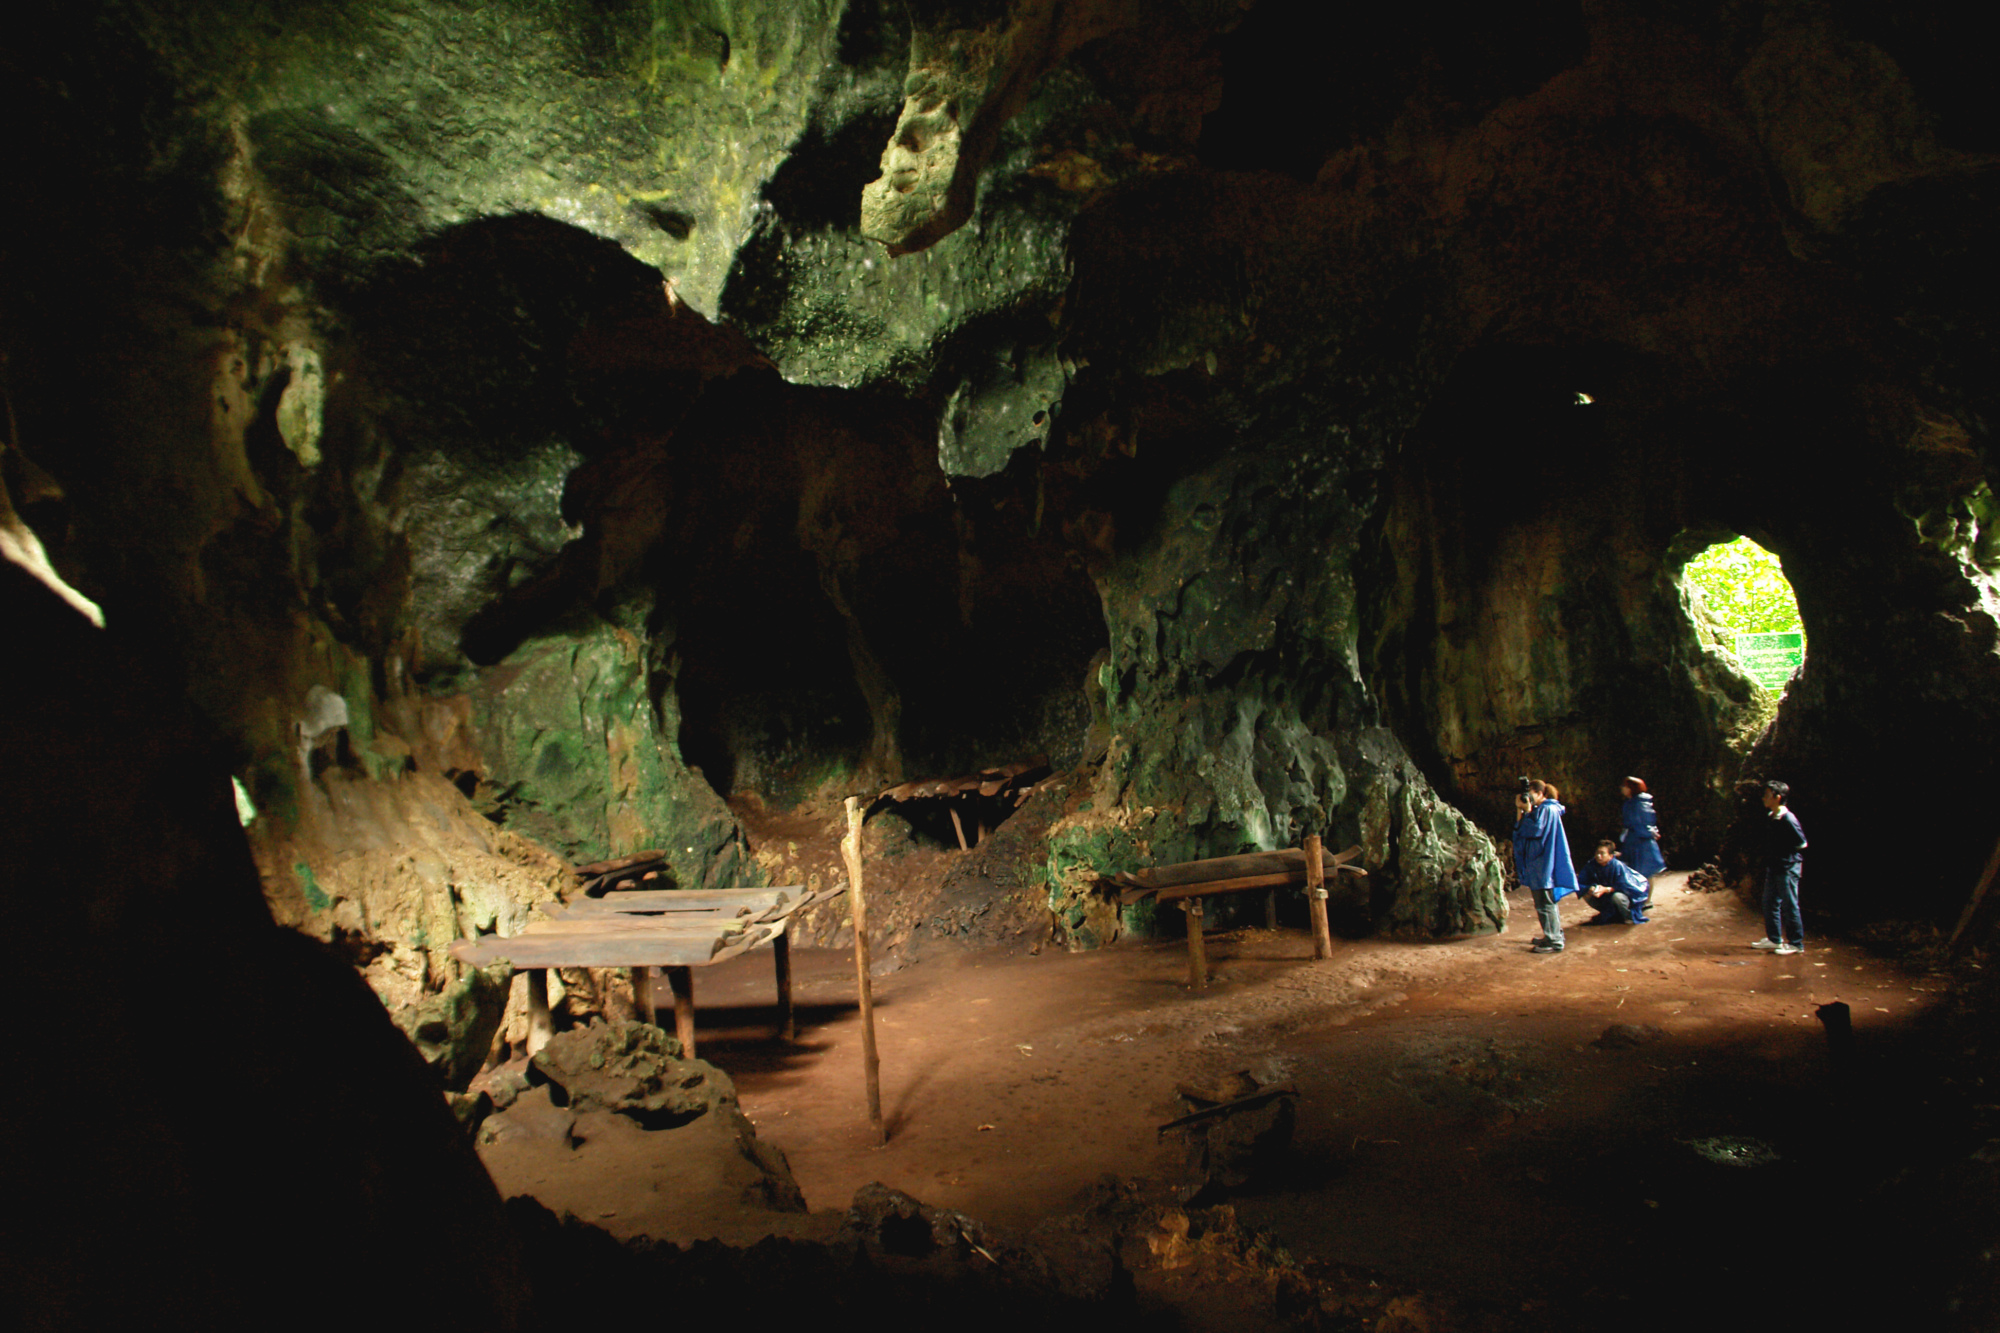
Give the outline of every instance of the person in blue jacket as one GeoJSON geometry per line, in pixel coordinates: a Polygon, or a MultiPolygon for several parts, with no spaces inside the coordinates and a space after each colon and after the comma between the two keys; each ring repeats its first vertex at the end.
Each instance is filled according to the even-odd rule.
{"type": "Polygon", "coordinates": [[[1583,867],[1581,892],[1583,901],[1595,908],[1597,915],[1588,924],[1616,923],[1620,924],[1647,923],[1650,904],[1650,884],[1646,877],[1617,857],[1617,844],[1607,839],[1599,842],[1593,860],[1583,867]]]}
{"type": "Polygon", "coordinates": [[[1617,840],[1622,859],[1626,865],[1649,879],[1665,870],[1666,864],[1659,848],[1659,831],[1656,811],[1645,780],[1629,775],[1621,784],[1622,805],[1621,818],[1622,829],[1617,840]]]}
{"type": "Polygon", "coordinates": [[[1763,903],[1766,921],[1766,937],[1753,942],[1753,948],[1772,950],[1779,954],[1803,953],[1803,931],[1799,900],[1802,854],[1808,844],[1799,821],[1786,805],[1790,786],[1780,780],[1766,781],[1761,799],[1767,813],[1767,821],[1759,821],[1756,839],[1763,875],[1763,903]]]}
{"type": "Polygon", "coordinates": [[[1513,852],[1520,883],[1530,890],[1543,933],[1532,941],[1533,953],[1560,953],[1565,946],[1559,911],[1560,899],[1578,891],[1578,882],[1561,818],[1564,808],[1554,797],[1554,788],[1542,781],[1525,779],[1516,798],[1517,822],[1513,838],[1513,852]]]}

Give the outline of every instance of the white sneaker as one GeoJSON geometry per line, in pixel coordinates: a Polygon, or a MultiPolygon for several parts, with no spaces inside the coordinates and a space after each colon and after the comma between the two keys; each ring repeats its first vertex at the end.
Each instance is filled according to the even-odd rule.
{"type": "Polygon", "coordinates": [[[1753,942],[1750,947],[1763,950],[1779,950],[1783,947],[1780,942],[1765,938],[1753,942]]]}
{"type": "Polygon", "coordinates": [[[1774,952],[1779,956],[1801,954],[1805,951],[1802,945],[1795,945],[1787,943],[1777,947],[1774,952]]]}

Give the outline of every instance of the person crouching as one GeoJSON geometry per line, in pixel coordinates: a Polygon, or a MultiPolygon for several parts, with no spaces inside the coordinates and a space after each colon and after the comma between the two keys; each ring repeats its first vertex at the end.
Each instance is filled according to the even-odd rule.
{"type": "Polygon", "coordinates": [[[1630,924],[1647,922],[1650,905],[1649,883],[1646,877],[1617,857],[1617,844],[1609,839],[1598,842],[1593,860],[1583,868],[1581,892],[1586,903],[1595,909],[1596,915],[1587,924],[1630,924]]]}

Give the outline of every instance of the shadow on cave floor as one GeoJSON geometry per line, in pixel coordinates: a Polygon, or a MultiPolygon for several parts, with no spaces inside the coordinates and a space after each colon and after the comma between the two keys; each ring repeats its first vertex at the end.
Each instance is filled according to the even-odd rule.
{"type": "MultiPolygon", "coordinates": [[[[864,1120],[852,957],[843,950],[796,950],[802,1024],[795,1055],[771,1038],[769,961],[751,956],[707,970],[699,1018],[703,1054],[732,1072],[759,1135],[783,1149],[811,1207],[827,1217],[874,1179],[1003,1228],[1024,1229],[1077,1208],[1098,1180],[1171,1182],[1182,1150],[1154,1130],[1181,1111],[1174,1085],[1240,1070],[1295,1080],[1301,1091],[1292,1156],[1280,1178],[1231,1199],[1242,1226],[1269,1234],[1299,1265],[1361,1265],[1385,1281],[1486,1305],[1509,1327],[1661,1327],[1700,1314],[1893,1315],[1915,1297],[1932,1303],[1956,1247],[1927,1216],[1932,1183],[1966,1154],[1966,1118],[1986,1091],[1952,1087],[1924,1016],[1944,1003],[1947,981],[1840,941],[1813,941],[1806,956],[1780,959],[1748,949],[1759,923],[1734,897],[1686,891],[1679,875],[1663,877],[1655,922],[1642,927],[1574,927],[1565,955],[1529,956],[1524,899],[1510,934],[1441,944],[1340,942],[1331,962],[1313,965],[1304,933],[1242,929],[1212,936],[1213,986],[1200,996],[1185,990],[1185,951],[1175,942],[1134,943],[1083,955],[996,950],[941,954],[876,981],[887,1147],[875,1146],[864,1120]],[[1853,1008],[1854,1067],[1833,1070],[1814,1007],[1837,998],[1853,1008]]],[[[1182,1307],[1191,1326],[1260,1326],[1271,1307],[1269,1272],[1237,1274],[1238,1296],[1199,1314],[1217,1288],[1160,1268],[1143,1242],[1125,1246],[1142,1290],[1182,1307]]]]}

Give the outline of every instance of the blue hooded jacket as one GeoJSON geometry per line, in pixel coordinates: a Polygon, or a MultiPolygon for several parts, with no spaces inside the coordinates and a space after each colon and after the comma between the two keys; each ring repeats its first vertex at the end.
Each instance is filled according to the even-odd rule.
{"type": "Polygon", "coordinates": [[[1554,800],[1545,800],[1519,819],[1514,833],[1513,846],[1517,872],[1524,888],[1550,890],[1557,901],[1578,891],[1579,884],[1561,818],[1564,806],[1554,800]]]}
{"type": "Polygon", "coordinates": [[[1650,906],[1649,884],[1646,877],[1616,857],[1601,865],[1593,856],[1583,867],[1582,880],[1585,885],[1600,885],[1625,894],[1630,904],[1633,921],[1642,923],[1648,920],[1646,913],[1650,906]]]}
{"type": "Polygon", "coordinates": [[[1620,853],[1624,861],[1641,875],[1648,876],[1660,873],[1667,868],[1659,848],[1656,810],[1650,794],[1639,793],[1625,800],[1622,806],[1621,822],[1623,826],[1619,839],[1620,853]]]}

